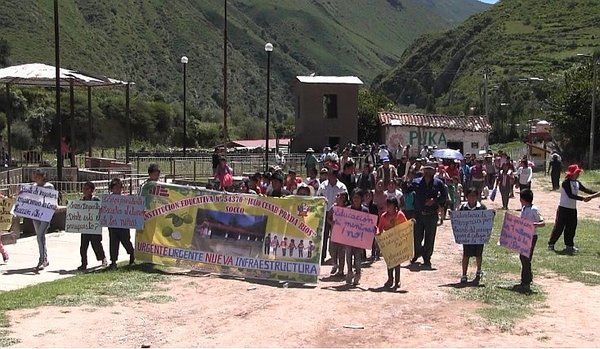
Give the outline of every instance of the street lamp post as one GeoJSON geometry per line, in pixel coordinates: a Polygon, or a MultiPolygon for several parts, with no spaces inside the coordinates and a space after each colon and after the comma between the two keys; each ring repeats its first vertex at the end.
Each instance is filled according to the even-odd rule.
{"type": "Polygon", "coordinates": [[[592,61],[593,80],[592,93],[591,113],[590,130],[590,138],[589,151],[588,166],[591,170],[593,167],[593,157],[595,141],[594,136],[595,138],[595,111],[597,83],[597,65],[599,56],[595,54],[577,54],[577,56],[589,57],[592,61]]]}
{"type": "Polygon", "coordinates": [[[186,85],[186,67],[188,62],[188,58],[186,56],[182,56],[181,58],[181,62],[183,66],[183,157],[186,157],[187,132],[187,129],[186,124],[187,126],[186,117],[186,98],[187,94],[186,85]]]}
{"type": "Polygon", "coordinates": [[[58,181],[62,181],[63,164],[62,143],[62,126],[61,103],[60,99],[61,94],[60,85],[60,46],[59,21],[58,0],[54,0],[54,25],[55,47],[55,85],[56,83],[55,89],[56,121],[57,141],[56,145],[57,167],[57,177],[58,181]]]}
{"type": "Polygon", "coordinates": [[[265,143],[265,171],[268,171],[268,167],[269,165],[268,161],[269,149],[269,124],[270,102],[270,64],[271,54],[273,50],[273,46],[270,42],[265,45],[265,50],[267,53],[267,78],[266,111],[266,120],[265,143]]]}

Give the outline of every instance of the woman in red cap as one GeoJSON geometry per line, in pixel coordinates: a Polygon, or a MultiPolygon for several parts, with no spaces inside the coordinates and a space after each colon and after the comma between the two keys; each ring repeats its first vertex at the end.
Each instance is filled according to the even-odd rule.
{"type": "Polygon", "coordinates": [[[574,245],[574,240],[577,224],[577,208],[576,210],[577,201],[582,201],[587,202],[596,197],[598,197],[598,193],[584,187],[578,179],[579,175],[584,170],[574,163],[567,168],[565,180],[561,183],[561,192],[559,205],[557,211],[555,224],[548,244],[548,250],[553,250],[556,243],[564,231],[565,252],[572,254],[579,251],[574,245]],[[580,191],[591,195],[583,197],[577,194],[580,191]]]}

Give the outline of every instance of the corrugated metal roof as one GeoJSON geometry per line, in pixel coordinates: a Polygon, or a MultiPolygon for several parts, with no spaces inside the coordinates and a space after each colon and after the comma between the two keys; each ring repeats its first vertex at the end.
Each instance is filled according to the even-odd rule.
{"type": "MultiPolygon", "coordinates": [[[[6,84],[21,85],[54,86],[55,82],[55,67],[49,65],[37,63],[26,64],[8,67],[0,69],[0,83],[6,84]]],[[[91,75],[78,71],[62,68],[60,70],[60,82],[61,86],[69,86],[72,81],[75,86],[99,86],[122,85],[127,84],[127,82],[109,78],[108,77],[91,75]]]]}
{"type": "Polygon", "coordinates": [[[378,114],[381,125],[400,126],[408,126],[451,129],[458,129],[476,132],[491,132],[492,128],[491,124],[486,116],[453,116],[412,113],[379,112],[378,114]]]}
{"type": "Polygon", "coordinates": [[[363,83],[358,77],[352,76],[297,76],[296,78],[303,83],[328,84],[353,84],[362,85],[363,83]]]}
{"type": "MultiPolygon", "coordinates": [[[[265,144],[265,139],[257,139],[255,140],[236,140],[228,142],[223,145],[230,147],[256,148],[264,148],[265,144]]],[[[289,145],[291,140],[288,138],[279,138],[279,146],[284,147],[289,145]]],[[[276,146],[276,139],[269,139],[269,149],[274,149],[276,146]]]]}

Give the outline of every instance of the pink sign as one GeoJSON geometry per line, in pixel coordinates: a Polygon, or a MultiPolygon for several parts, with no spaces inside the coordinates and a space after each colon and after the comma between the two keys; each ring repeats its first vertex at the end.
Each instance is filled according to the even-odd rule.
{"type": "Polygon", "coordinates": [[[364,212],[347,208],[333,206],[333,223],[331,239],[334,242],[354,247],[366,249],[371,249],[376,230],[377,216],[364,212]]]}
{"type": "Polygon", "coordinates": [[[531,221],[509,214],[505,214],[499,244],[509,249],[520,253],[521,255],[529,257],[532,245],[532,241],[535,231],[535,227],[531,221]]]}

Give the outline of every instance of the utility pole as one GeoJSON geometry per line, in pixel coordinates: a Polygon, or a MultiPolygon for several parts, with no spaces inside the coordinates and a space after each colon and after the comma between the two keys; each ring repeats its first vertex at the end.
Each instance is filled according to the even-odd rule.
{"type": "Polygon", "coordinates": [[[590,140],[589,163],[589,168],[592,169],[593,167],[593,162],[595,141],[594,136],[595,138],[595,106],[596,102],[597,80],[597,68],[599,56],[597,53],[592,56],[593,72],[593,79],[592,102],[591,111],[590,134],[590,140]]]}
{"type": "Polygon", "coordinates": [[[490,69],[489,67],[485,67],[484,70],[484,98],[485,116],[489,118],[489,101],[488,88],[488,84],[490,69]]]}
{"type": "Polygon", "coordinates": [[[58,181],[62,181],[63,164],[62,143],[62,120],[61,109],[60,68],[60,47],[59,24],[59,15],[58,0],[54,0],[54,25],[55,47],[55,81],[55,87],[56,123],[57,141],[56,145],[57,167],[57,177],[58,181]]]}
{"type": "Polygon", "coordinates": [[[227,0],[224,0],[224,15],[223,44],[224,55],[223,72],[223,133],[224,142],[225,141],[229,140],[228,132],[227,119],[228,108],[227,89],[227,53],[227,17],[227,0]]]}

